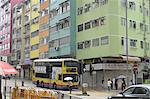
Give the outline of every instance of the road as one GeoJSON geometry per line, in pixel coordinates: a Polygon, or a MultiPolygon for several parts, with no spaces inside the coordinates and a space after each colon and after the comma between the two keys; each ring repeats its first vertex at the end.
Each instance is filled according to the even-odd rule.
{"type": "MultiPolygon", "coordinates": [[[[73,90],[71,95],[70,93],[69,95],[69,91],[54,90],[56,91],[60,93],[60,94],[64,94],[64,99],[107,99],[108,96],[110,96],[114,95],[118,93],[118,91],[114,91],[108,92],[106,90],[98,91],[91,90],[87,92],[90,96],[83,96],[81,91],[79,90],[73,90]]],[[[37,87],[31,82],[33,81],[26,80],[16,79],[12,78],[12,79],[6,81],[7,91],[7,93],[10,93],[10,86],[11,88],[15,87],[15,80],[17,84],[19,86],[23,85],[22,84],[22,81],[24,81],[24,86],[37,87]]],[[[5,85],[5,81],[3,78],[2,83],[2,92],[3,90],[5,85]]],[[[7,99],[10,99],[10,94],[7,94],[7,99]]]]}

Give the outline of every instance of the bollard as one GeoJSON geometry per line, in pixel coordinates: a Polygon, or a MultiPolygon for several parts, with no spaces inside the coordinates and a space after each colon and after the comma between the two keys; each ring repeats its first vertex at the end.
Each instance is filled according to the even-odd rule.
{"type": "Polygon", "coordinates": [[[22,86],[24,86],[24,81],[22,81],[22,86]]]}

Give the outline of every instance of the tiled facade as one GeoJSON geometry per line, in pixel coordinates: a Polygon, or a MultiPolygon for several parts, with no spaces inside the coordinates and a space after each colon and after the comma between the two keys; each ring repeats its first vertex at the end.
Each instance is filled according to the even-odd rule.
{"type": "Polygon", "coordinates": [[[0,0],[0,55],[5,56],[9,56],[11,53],[11,5],[10,0],[0,0]]]}

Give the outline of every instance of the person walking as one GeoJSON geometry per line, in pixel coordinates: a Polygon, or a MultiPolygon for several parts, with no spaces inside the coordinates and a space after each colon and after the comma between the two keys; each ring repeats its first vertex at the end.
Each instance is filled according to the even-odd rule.
{"type": "Polygon", "coordinates": [[[108,91],[112,90],[111,89],[111,85],[112,83],[110,79],[108,79],[107,83],[108,91]]]}
{"type": "Polygon", "coordinates": [[[125,79],[122,79],[122,84],[121,86],[122,92],[126,87],[125,79]]]}
{"type": "Polygon", "coordinates": [[[115,79],[115,89],[118,90],[118,79],[115,79]]]}
{"type": "Polygon", "coordinates": [[[111,79],[111,90],[113,90],[113,81],[111,79]]]}

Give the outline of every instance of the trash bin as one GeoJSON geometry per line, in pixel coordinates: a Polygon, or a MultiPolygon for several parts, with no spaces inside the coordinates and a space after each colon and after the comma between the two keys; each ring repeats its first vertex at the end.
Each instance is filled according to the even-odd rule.
{"type": "Polygon", "coordinates": [[[87,95],[87,93],[88,83],[83,83],[82,86],[82,94],[87,95]]]}

